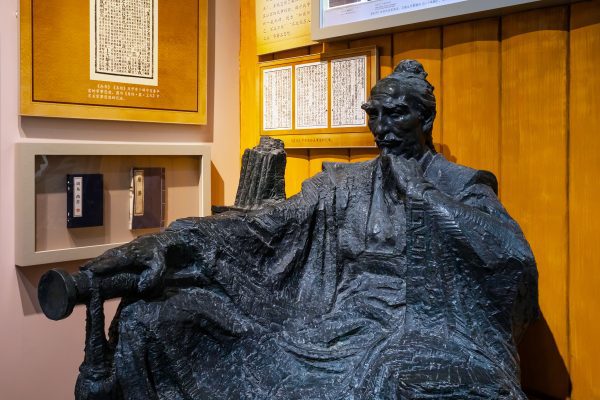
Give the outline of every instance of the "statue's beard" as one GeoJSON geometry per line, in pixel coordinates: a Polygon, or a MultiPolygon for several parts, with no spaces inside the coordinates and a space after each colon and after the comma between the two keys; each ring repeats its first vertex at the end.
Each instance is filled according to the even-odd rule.
{"type": "Polygon", "coordinates": [[[399,137],[393,134],[387,134],[381,138],[377,136],[375,140],[377,145],[380,150],[382,155],[388,155],[390,154],[402,156],[407,159],[414,158],[419,160],[425,152],[425,147],[416,137],[407,136],[399,137]]]}

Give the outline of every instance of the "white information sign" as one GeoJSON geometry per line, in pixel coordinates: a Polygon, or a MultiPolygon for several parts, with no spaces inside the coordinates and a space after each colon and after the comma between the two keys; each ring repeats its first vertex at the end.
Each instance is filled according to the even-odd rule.
{"type": "Polygon", "coordinates": [[[313,40],[321,40],[329,38],[340,37],[365,32],[374,31],[431,21],[435,21],[482,12],[488,12],[492,10],[501,10],[513,6],[531,3],[540,3],[540,0],[384,0],[313,0],[311,33],[313,40]]]}
{"type": "Polygon", "coordinates": [[[328,128],[328,62],[317,62],[315,63],[300,64],[295,66],[295,123],[296,129],[328,128]]]}
{"type": "Polygon", "coordinates": [[[263,117],[263,130],[292,130],[292,66],[283,67],[267,69],[263,70],[263,105],[262,109],[263,117]]]}
{"type": "Polygon", "coordinates": [[[465,0],[324,0],[326,3],[323,13],[322,27],[339,25],[393,15],[432,8],[467,1],[465,0]]]}
{"type": "Polygon", "coordinates": [[[331,65],[331,127],[353,127],[366,125],[366,113],[361,109],[361,105],[366,101],[367,81],[367,56],[360,56],[347,58],[332,60],[331,65]]]}
{"type": "Polygon", "coordinates": [[[90,79],[104,81],[158,86],[158,0],[90,0],[90,79]]]}

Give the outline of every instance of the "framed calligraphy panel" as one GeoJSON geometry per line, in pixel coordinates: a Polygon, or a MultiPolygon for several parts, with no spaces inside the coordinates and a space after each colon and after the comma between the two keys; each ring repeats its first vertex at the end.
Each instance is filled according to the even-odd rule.
{"type": "Polygon", "coordinates": [[[194,124],[206,124],[207,0],[179,0],[175,2],[166,0],[21,0],[21,115],[32,116],[118,120],[194,124]]]}
{"type": "Polygon", "coordinates": [[[261,63],[259,68],[261,93],[260,103],[261,123],[261,135],[266,135],[283,140],[286,148],[351,147],[374,147],[374,141],[367,125],[367,117],[361,107],[368,97],[370,89],[377,80],[377,48],[373,46],[270,61],[261,63]]]}

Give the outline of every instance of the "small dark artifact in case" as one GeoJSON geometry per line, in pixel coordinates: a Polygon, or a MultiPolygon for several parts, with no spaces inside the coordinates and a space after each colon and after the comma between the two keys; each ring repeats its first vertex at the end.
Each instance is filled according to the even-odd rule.
{"type": "Polygon", "coordinates": [[[131,171],[131,180],[130,229],[162,228],[164,225],[166,209],[165,169],[160,167],[148,168],[142,168],[134,167],[131,171]]]}
{"type": "Polygon", "coordinates": [[[67,228],[95,227],[103,225],[103,174],[69,174],[66,179],[67,191],[67,228]]]}
{"type": "Polygon", "coordinates": [[[322,172],[305,181],[301,193],[255,210],[228,211],[212,217],[179,219],[161,233],[144,236],[88,262],[74,276],[54,269],[43,276],[39,286],[39,300],[46,315],[54,320],[67,317],[78,302],[87,304],[85,357],[75,391],[76,399],[388,399],[527,399],[519,384],[519,360],[515,345],[528,325],[538,314],[536,264],[522,232],[497,199],[497,179],[490,173],[455,164],[434,151],[432,133],[436,101],[421,63],[405,59],[390,76],[378,81],[363,108],[369,115],[369,125],[381,153],[373,160],[354,164],[325,163],[322,172]],[[103,300],[115,297],[123,297],[107,341],[104,334],[103,300]]]}

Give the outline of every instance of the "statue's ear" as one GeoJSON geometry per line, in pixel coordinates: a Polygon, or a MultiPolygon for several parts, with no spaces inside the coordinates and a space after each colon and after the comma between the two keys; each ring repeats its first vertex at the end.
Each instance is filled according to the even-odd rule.
{"type": "Polygon", "coordinates": [[[431,113],[428,117],[424,118],[423,119],[423,126],[422,128],[423,132],[430,135],[432,131],[435,117],[435,113],[431,113]]]}

